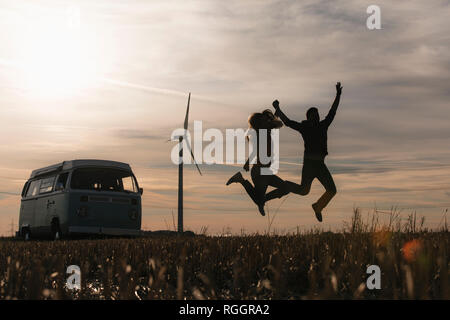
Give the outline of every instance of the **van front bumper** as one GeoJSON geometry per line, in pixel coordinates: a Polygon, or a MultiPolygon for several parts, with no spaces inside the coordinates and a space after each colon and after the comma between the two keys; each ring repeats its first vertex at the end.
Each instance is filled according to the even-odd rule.
{"type": "Polygon", "coordinates": [[[124,235],[128,235],[137,236],[142,234],[141,230],[132,229],[116,228],[99,227],[77,226],[69,226],[68,230],[70,234],[94,234],[115,235],[119,236],[124,235]]]}

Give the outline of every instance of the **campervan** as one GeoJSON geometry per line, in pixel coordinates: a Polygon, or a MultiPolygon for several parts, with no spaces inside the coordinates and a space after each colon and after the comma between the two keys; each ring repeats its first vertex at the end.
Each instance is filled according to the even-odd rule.
{"type": "Polygon", "coordinates": [[[70,160],[32,171],[31,176],[25,184],[22,191],[18,235],[25,239],[45,237],[59,238],[77,234],[132,235],[139,235],[141,227],[141,197],[143,190],[139,185],[129,165],[121,162],[104,160],[70,160]]]}

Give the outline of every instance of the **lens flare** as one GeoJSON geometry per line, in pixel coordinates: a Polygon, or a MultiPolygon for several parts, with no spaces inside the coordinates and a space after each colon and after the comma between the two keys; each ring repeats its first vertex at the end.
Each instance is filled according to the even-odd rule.
{"type": "Polygon", "coordinates": [[[402,249],[404,259],[409,262],[414,262],[417,258],[421,251],[423,247],[422,241],[419,239],[414,239],[410,241],[406,243],[405,243],[402,249]]]}

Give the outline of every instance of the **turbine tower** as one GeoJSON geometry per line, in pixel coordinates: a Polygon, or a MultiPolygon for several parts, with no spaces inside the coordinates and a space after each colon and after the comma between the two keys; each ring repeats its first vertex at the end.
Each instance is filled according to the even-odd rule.
{"type": "Polygon", "coordinates": [[[191,156],[195,164],[200,175],[202,174],[193,154],[189,141],[186,136],[186,133],[188,129],[188,119],[189,115],[190,101],[191,93],[189,93],[185,118],[184,123],[184,127],[185,133],[183,136],[179,136],[179,160],[178,183],[178,232],[183,234],[183,174],[183,141],[186,137],[185,143],[191,154],[191,156]]]}

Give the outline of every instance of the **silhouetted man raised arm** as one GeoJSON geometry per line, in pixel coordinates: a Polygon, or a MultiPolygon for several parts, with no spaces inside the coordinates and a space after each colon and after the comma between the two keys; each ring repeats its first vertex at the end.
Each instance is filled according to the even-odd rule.
{"type": "Polygon", "coordinates": [[[279,197],[283,195],[288,191],[302,195],[309,194],[312,182],[316,177],[322,184],[326,190],[319,200],[312,205],[313,209],[318,220],[322,222],[322,211],[334,196],[336,193],[336,188],[332,177],[327,167],[323,161],[328,153],[327,146],[327,134],[328,128],[335,116],[340,100],[342,89],[340,82],[336,83],[336,97],[328,114],[321,122],[317,107],[308,108],[306,115],[308,120],[297,122],[289,119],[281,110],[277,100],[273,101],[273,106],[276,110],[275,115],[279,117],[285,125],[297,131],[302,135],[304,142],[304,160],[303,164],[301,185],[289,181],[285,181],[288,186],[284,190],[284,194],[281,194],[282,190],[275,190],[267,194],[266,201],[279,197]]]}
{"type": "Polygon", "coordinates": [[[328,127],[334,119],[337,109],[339,105],[341,93],[342,91],[342,87],[339,81],[336,85],[336,96],[331,108],[330,108],[329,112],[325,118],[322,122],[322,123],[328,127]]]}

